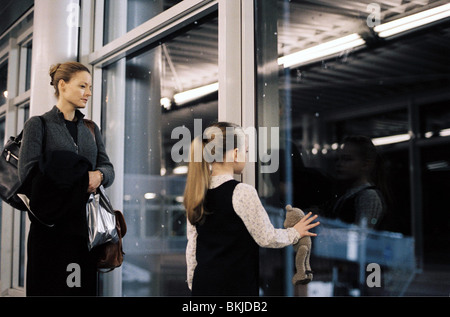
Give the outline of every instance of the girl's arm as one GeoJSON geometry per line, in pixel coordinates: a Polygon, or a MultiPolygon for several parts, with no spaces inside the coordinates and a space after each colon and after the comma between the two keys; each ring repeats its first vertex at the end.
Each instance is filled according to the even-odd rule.
{"type": "Polygon", "coordinates": [[[197,233],[195,225],[194,227],[187,219],[187,241],[188,239],[186,250],[187,275],[187,281],[189,289],[192,290],[192,284],[194,272],[195,268],[197,264],[196,257],[196,249],[197,233]]]}
{"type": "Polygon", "coordinates": [[[232,200],[234,209],[238,215],[243,221],[249,232],[257,244],[262,247],[271,248],[281,248],[295,243],[300,239],[300,234],[294,228],[282,229],[275,229],[272,224],[264,207],[263,207],[255,188],[247,184],[241,183],[236,186],[234,191],[232,200]]]}

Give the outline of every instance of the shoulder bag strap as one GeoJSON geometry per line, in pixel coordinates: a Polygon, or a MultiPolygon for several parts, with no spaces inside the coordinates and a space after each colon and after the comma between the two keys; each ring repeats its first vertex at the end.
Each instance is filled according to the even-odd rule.
{"type": "Polygon", "coordinates": [[[84,123],[88,128],[92,134],[94,139],[95,140],[96,140],[95,135],[95,123],[91,120],[87,119],[83,119],[84,123]]]}
{"type": "MultiPolygon", "coordinates": [[[[29,198],[24,194],[17,194],[22,200],[25,204],[27,206],[28,212],[30,212],[35,219],[43,225],[47,227],[54,227],[54,224],[48,224],[39,219],[31,210],[29,206],[30,206],[29,198]]],[[[47,132],[46,129],[46,124],[45,119],[41,116],[39,116],[40,119],[42,123],[42,154],[45,155],[46,141],[47,132]]]]}

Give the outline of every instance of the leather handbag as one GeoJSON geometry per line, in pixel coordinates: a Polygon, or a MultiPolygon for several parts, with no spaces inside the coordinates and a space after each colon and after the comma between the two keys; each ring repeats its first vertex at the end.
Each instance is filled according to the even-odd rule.
{"type": "Polygon", "coordinates": [[[97,266],[98,271],[105,271],[107,272],[121,266],[123,262],[125,253],[123,252],[122,239],[125,235],[127,230],[126,223],[123,215],[121,211],[115,210],[116,220],[116,227],[118,234],[119,239],[116,243],[108,242],[94,249],[95,254],[96,252],[97,266]]]}
{"type": "MultiPolygon", "coordinates": [[[[19,135],[15,137],[12,135],[5,145],[1,154],[0,161],[0,197],[2,200],[16,209],[24,211],[28,210],[26,203],[20,198],[19,194],[23,185],[20,181],[18,173],[19,153],[22,140],[23,131],[21,131],[19,135]]],[[[39,117],[42,122],[43,136],[42,145],[42,149],[45,149],[46,129],[45,121],[40,115],[39,117]]]]}
{"type": "Polygon", "coordinates": [[[0,161],[0,195],[1,199],[13,207],[20,210],[27,210],[26,206],[18,196],[16,196],[17,192],[21,185],[18,174],[18,164],[21,141],[23,132],[22,132],[16,137],[11,136],[3,149],[0,161]]]}

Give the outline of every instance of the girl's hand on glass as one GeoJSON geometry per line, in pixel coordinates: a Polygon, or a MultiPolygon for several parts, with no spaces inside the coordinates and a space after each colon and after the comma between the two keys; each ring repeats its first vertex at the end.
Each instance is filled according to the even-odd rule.
{"type": "Polygon", "coordinates": [[[319,225],[320,223],[321,222],[317,222],[311,223],[319,216],[317,215],[312,216],[312,212],[310,212],[304,216],[294,227],[300,235],[301,237],[308,236],[317,236],[317,234],[308,231],[311,229],[319,225]]]}

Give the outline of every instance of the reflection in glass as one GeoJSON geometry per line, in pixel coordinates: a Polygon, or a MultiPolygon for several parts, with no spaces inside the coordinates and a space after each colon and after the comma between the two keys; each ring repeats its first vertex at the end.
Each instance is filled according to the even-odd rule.
{"type": "MultiPolygon", "coordinates": [[[[382,1],[377,3],[353,2],[350,7],[346,1],[301,1],[261,1],[255,0],[257,81],[256,99],[258,125],[264,127],[280,127],[280,170],[272,175],[258,174],[258,187],[274,223],[282,221],[284,207],[288,202],[320,214],[322,225],[317,229],[319,236],[313,240],[312,270],[315,271],[314,280],[307,286],[292,288],[289,284],[292,267],[292,251],[288,249],[281,251],[263,250],[262,292],[268,295],[290,294],[331,296],[336,295],[394,295],[419,294],[424,289],[414,289],[411,284],[415,269],[425,263],[434,267],[438,247],[430,248],[435,243],[448,244],[449,240],[431,234],[432,228],[423,229],[422,222],[426,217],[432,195],[427,193],[433,173],[423,173],[425,153],[436,153],[435,158],[427,160],[426,166],[443,177],[442,186],[447,186],[445,148],[449,142],[445,120],[449,116],[450,30],[447,7],[440,1],[428,1],[420,3],[382,1]],[[384,160],[388,186],[387,211],[377,230],[355,224],[350,225],[333,215],[333,207],[345,192],[336,173],[336,161],[342,153],[342,142],[348,136],[363,136],[369,138],[384,160]],[[394,32],[384,34],[389,22],[420,13],[422,17],[435,9],[445,12],[434,18],[394,32]],[[370,288],[366,284],[366,264],[372,262],[379,263],[384,274],[383,287],[370,288]]],[[[449,215],[439,214],[442,221],[449,223],[449,215]]],[[[448,255],[441,262],[450,267],[448,255]]],[[[367,199],[353,196],[353,202],[358,199],[368,203],[367,199]]]]}
{"type": "Polygon", "coordinates": [[[194,138],[194,119],[200,119],[204,127],[217,120],[217,105],[218,96],[217,88],[182,103],[175,96],[218,82],[217,17],[213,16],[202,21],[198,21],[159,45],[144,49],[105,68],[103,74],[103,106],[102,125],[105,132],[107,150],[112,159],[123,157],[123,161],[114,162],[117,176],[112,191],[119,187],[123,179],[123,209],[128,228],[127,235],[124,240],[125,260],[123,267],[123,296],[189,295],[186,281],[185,249],[186,245],[186,218],[182,200],[187,162],[176,162],[171,155],[172,146],[180,140],[172,137],[173,128],[185,126],[194,138]]]}
{"type": "Polygon", "coordinates": [[[104,25],[103,46],[124,34],[133,29],[171,7],[182,1],[183,0],[104,0],[104,25]]]}

